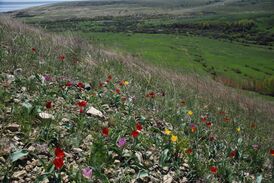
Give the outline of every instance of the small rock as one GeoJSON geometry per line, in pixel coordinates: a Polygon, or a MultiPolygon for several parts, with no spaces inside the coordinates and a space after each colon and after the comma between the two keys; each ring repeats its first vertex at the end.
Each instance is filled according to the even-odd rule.
{"type": "Polygon", "coordinates": [[[30,152],[34,152],[35,151],[35,147],[34,146],[30,146],[27,150],[30,152]]]}
{"type": "Polygon", "coordinates": [[[18,171],[13,174],[12,176],[13,178],[17,178],[24,177],[26,174],[27,176],[27,174],[26,170],[21,170],[23,171],[18,171]]]}
{"type": "Polygon", "coordinates": [[[120,160],[117,160],[117,158],[114,162],[114,164],[120,164],[120,160]]]}
{"type": "Polygon", "coordinates": [[[189,168],[189,165],[187,163],[183,163],[183,167],[188,168],[189,168]]]}
{"type": "Polygon", "coordinates": [[[142,164],[143,160],[142,154],[140,152],[136,152],[135,155],[137,158],[140,164],[142,164]]]}
{"type": "Polygon", "coordinates": [[[8,124],[7,129],[13,132],[19,131],[20,125],[19,125],[15,123],[9,125],[8,124]]]}
{"type": "Polygon", "coordinates": [[[171,183],[173,179],[171,175],[169,174],[165,175],[163,177],[163,182],[166,183],[171,183]]]}
{"type": "Polygon", "coordinates": [[[188,180],[185,176],[184,178],[183,176],[182,183],[184,183],[188,182],[188,180]]]}
{"type": "Polygon", "coordinates": [[[61,122],[62,121],[64,123],[71,121],[67,118],[62,118],[61,122]]]}
{"type": "Polygon", "coordinates": [[[166,166],[164,167],[163,168],[164,171],[168,171],[169,169],[170,168],[166,166]]]}
{"type": "Polygon", "coordinates": [[[86,113],[90,115],[96,116],[103,117],[103,113],[95,108],[94,107],[90,107],[86,113]]]}
{"type": "Polygon", "coordinates": [[[14,70],[13,74],[17,76],[22,74],[22,68],[17,68],[19,69],[14,70]]]}
{"type": "Polygon", "coordinates": [[[91,85],[87,83],[85,83],[85,89],[89,91],[90,89],[91,91],[91,85]]]}
{"type": "Polygon", "coordinates": [[[7,74],[6,77],[7,81],[9,84],[13,82],[14,80],[15,82],[15,76],[10,74],[7,74]]]}
{"type": "Polygon", "coordinates": [[[51,114],[49,114],[45,112],[41,112],[40,114],[39,112],[39,117],[43,119],[50,119],[54,120],[56,118],[51,114]]]}
{"type": "Polygon", "coordinates": [[[82,153],[84,151],[80,148],[73,148],[72,150],[76,153],[82,153]]]}

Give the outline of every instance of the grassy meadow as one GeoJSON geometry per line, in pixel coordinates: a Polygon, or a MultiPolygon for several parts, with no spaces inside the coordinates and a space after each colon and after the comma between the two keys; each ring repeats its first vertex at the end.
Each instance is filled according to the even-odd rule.
{"type": "Polygon", "coordinates": [[[71,2],[33,8],[0,15],[0,182],[66,182],[84,183],[133,182],[172,183],[201,182],[210,183],[229,182],[272,183],[274,179],[274,152],[273,135],[274,123],[273,84],[274,66],[272,1],[266,0],[259,1],[217,0],[212,1],[190,0],[159,1],[155,0],[126,1],[109,1],[71,2]]]}

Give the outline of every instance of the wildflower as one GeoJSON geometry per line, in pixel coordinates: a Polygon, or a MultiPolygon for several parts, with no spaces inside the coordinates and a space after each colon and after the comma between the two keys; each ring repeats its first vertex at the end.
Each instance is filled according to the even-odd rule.
{"type": "Polygon", "coordinates": [[[78,82],[77,85],[77,87],[82,88],[86,87],[85,86],[82,82],[78,82]]]}
{"type": "Polygon", "coordinates": [[[52,79],[49,75],[45,75],[44,77],[45,81],[51,81],[52,79]]]}
{"type": "Polygon", "coordinates": [[[124,85],[126,86],[130,83],[128,81],[124,81],[124,85]]]}
{"type": "Polygon", "coordinates": [[[57,147],[56,149],[55,147],[55,156],[60,158],[64,158],[65,155],[63,150],[61,148],[57,147]]]}
{"type": "Polygon", "coordinates": [[[48,101],[46,104],[46,108],[48,109],[52,108],[52,101],[48,101]]]}
{"type": "Polygon", "coordinates": [[[270,152],[271,156],[273,156],[274,158],[274,149],[271,149],[270,152]]]}
{"type": "Polygon", "coordinates": [[[86,107],[87,105],[87,101],[82,100],[83,101],[80,101],[76,104],[80,107],[86,107]]]}
{"type": "Polygon", "coordinates": [[[99,82],[99,88],[102,88],[104,84],[101,82],[99,82]]]}
{"type": "Polygon", "coordinates": [[[220,111],[219,114],[221,115],[225,115],[225,112],[224,111],[220,111]]]}
{"type": "Polygon", "coordinates": [[[110,80],[112,80],[112,75],[109,75],[107,79],[110,80]]]}
{"type": "Polygon", "coordinates": [[[117,146],[121,148],[122,147],[126,144],[126,139],[127,138],[123,137],[119,139],[117,143],[117,146]]]}
{"type": "Polygon", "coordinates": [[[237,127],[236,130],[238,133],[242,130],[241,129],[240,127],[237,127]]]}
{"type": "Polygon", "coordinates": [[[68,81],[66,84],[67,87],[70,87],[74,84],[72,82],[68,81]]]}
{"type": "Polygon", "coordinates": [[[191,123],[190,126],[192,134],[193,132],[194,134],[197,130],[197,128],[195,124],[191,123]]]}
{"type": "Polygon", "coordinates": [[[156,94],[155,92],[148,92],[150,93],[146,94],[146,97],[153,98],[155,98],[156,94]]]}
{"type": "Polygon", "coordinates": [[[54,164],[56,169],[58,170],[62,168],[64,164],[63,158],[57,157],[56,156],[53,162],[53,164],[54,164]]]}
{"type": "Polygon", "coordinates": [[[82,108],[80,108],[79,113],[84,113],[84,109],[82,108]]]}
{"type": "Polygon", "coordinates": [[[106,127],[102,129],[102,134],[105,138],[106,137],[109,135],[109,128],[106,127]]]}
{"type": "Polygon", "coordinates": [[[230,118],[226,117],[222,118],[224,119],[224,122],[229,122],[230,118]]]}
{"type": "Polygon", "coordinates": [[[210,169],[211,173],[216,174],[218,170],[219,169],[215,166],[211,166],[210,169]]]}
{"type": "Polygon", "coordinates": [[[204,122],[208,121],[207,120],[207,117],[201,117],[201,121],[204,122]]]}
{"type": "Polygon", "coordinates": [[[250,127],[252,128],[256,128],[256,124],[254,123],[252,123],[250,127]]]}
{"type": "Polygon", "coordinates": [[[171,137],[171,141],[174,142],[176,142],[178,138],[177,136],[173,135],[171,137]]]}
{"type": "Polygon", "coordinates": [[[116,88],[115,91],[116,94],[120,94],[121,92],[119,88],[116,88]]]}
{"type": "Polygon", "coordinates": [[[164,132],[164,134],[169,135],[171,134],[171,131],[170,130],[166,128],[164,132]]]}
{"type": "Polygon", "coordinates": [[[213,126],[212,125],[212,123],[210,122],[206,122],[206,125],[209,127],[213,126]]]}
{"type": "Polygon", "coordinates": [[[32,52],[35,53],[36,53],[36,48],[32,48],[32,52]]]}
{"type": "Polygon", "coordinates": [[[237,150],[234,150],[230,152],[229,155],[230,158],[234,158],[237,154],[237,150]]]}
{"type": "Polygon", "coordinates": [[[92,175],[92,169],[88,167],[82,169],[82,174],[85,178],[90,179],[92,175]]]}
{"type": "Polygon", "coordinates": [[[253,144],[252,146],[254,150],[258,150],[259,149],[259,145],[257,144],[253,144]]]}
{"type": "Polygon", "coordinates": [[[191,148],[189,148],[184,152],[187,154],[192,154],[192,152],[193,152],[191,148]]]}
{"type": "Polygon", "coordinates": [[[136,138],[137,136],[138,138],[139,132],[136,130],[135,130],[131,133],[132,137],[136,138]]]}
{"type": "Polygon", "coordinates": [[[141,131],[143,127],[142,127],[141,123],[138,122],[136,125],[136,129],[139,131],[141,131]]]}
{"type": "Polygon", "coordinates": [[[191,115],[192,117],[193,113],[192,111],[188,111],[187,113],[190,117],[191,115]]]}
{"type": "Polygon", "coordinates": [[[61,61],[64,61],[65,57],[64,55],[59,55],[58,59],[61,61]]]}

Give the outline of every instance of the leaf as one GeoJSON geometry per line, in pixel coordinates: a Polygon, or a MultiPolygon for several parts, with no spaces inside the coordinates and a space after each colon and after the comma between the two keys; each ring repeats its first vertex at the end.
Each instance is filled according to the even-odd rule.
{"type": "Polygon", "coordinates": [[[27,102],[25,102],[21,105],[26,108],[29,114],[31,111],[33,106],[31,106],[33,105],[27,102]]]}
{"type": "Polygon", "coordinates": [[[149,176],[148,171],[146,170],[140,170],[137,176],[137,180],[139,178],[141,178],[149,176]]]}
{"type": "Polygon", "coordinates": [[[165,162],[168,158],[169,149],[165,149],[162,153],[160,157],[160,165],[163,166],[165,162]]]}
{"type": "Polygon", "coordinates": [[[23,157],[28,155],[28,151],[26,150],[21,150],[17,151],[11,154],[10,157],[11,161],[14,162],[23,157]]]}
{"type": "Polygon", "coordinates": [[[256,177],[256,183],[261,183],[263,177],[261,176],[263,175],[260,175],[256,177]]]}

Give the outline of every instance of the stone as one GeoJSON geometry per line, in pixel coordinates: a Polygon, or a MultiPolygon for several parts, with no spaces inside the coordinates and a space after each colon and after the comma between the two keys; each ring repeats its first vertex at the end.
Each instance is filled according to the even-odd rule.
{"type": "Polygon", "coordinates": [[[26,174],[27,176],[27,174],[26,170],[23,170],[21,171],[14,172],[13,176],[12,174],[12,177],[17,179],[21,177],[24,177],[26,174]]]}
{"type": "Polygon", "coordinates": [[[188,168],[189,168],[189,165],[187,163],[183,163],[183,167],[188,168]]]}
{"type": "Polygon", "coordinates": [[[135,155],[137,158],[140,164],[142,164],[143,160],[142,154],[140,152],[136,152],[135,155]]]}
{"type": "Polygon", "coordinates": [[[11,131],[14,132],[19,131],[20,127],[21,126],[15,123],[11,123],[13,124],[8,125],[6,128],[11,131]]]}
{"type": "Polygon", "coordinates": [[[50,119],[54,120],[55,118],[53,115],[45,112],[41,112],[38,114],[41,119],[50,119]]]}
{"type": "Polygon", "coordinates": [[[6,77],[7,81],[9,84],[13,82],[14,80],[15,82],[15,76],[10,74],[7,74],[6,77]]]}
{"type": "Polygon", "coordinates": [[[82,153],[84,151],[80,148],[73,148],[72,150],[76,153],[82,153]]]}
{"type": "Polygon", "coordinates": [[[23,68],[16,68],[18,69],[14,70],[13,74],[16,76],[17,76],[21,75],[23,70],[21,69],[23,68]]]}
{"type": "Polygon", "coordinates": [[[5,158],[1,156],[0,158],[0,162],[4,164],[6,162],[5,158]]]}
{"type": "Polygon", "coordinates": [[[171,183],[173,179],[171,175],[169,174],[165,175],[163,177],[163,182],[166,183],[171,183]]]}
{"type": "Polygon", "coordinates": [[[35,151],[35,147],[34,146],[30,146],[27,150],[30,152],[34,152],[35,151]]]}
{"type": "Polygon", "coordinates": [[[91,91],[91,85],[87,83],[85,83],[85,89],[89,91],[90,89],[91,91]]]}
{"type": "Polygon", "coordinates": [[[95,108],[94,107],[90,107],[87,111],[86,113],[89,115],[98,116],[99,117],[103,117],[103,113],[95,108]]]}

